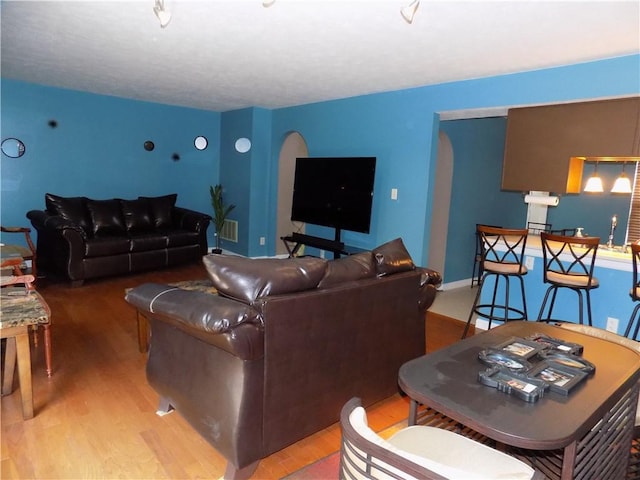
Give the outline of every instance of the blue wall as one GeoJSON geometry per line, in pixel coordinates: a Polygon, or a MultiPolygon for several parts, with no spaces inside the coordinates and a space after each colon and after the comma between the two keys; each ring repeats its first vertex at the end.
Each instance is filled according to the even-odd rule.
{"type": "MultiPolygon", "coordinates": [[[[97,95],[1,79],[1,138],[14,137],[21,139],[27,147],[23,157],[15,159],[1,155],[1,225],[29,225],[25,215],[28,210],[44,208],[44,194],[48,192],[65,196],[86,196],[97,199],[112,198],[135,198],[140,195],[149,196],[178,193],[178,205],[212,214],[207,186],[217,183],[220,159],[220,113],[211,112],[97,95]],[[210,143],[204,151],[197,151],[192,143],[197,135],[205,135],[210,143]],[[155,149],[150,152],[143,149],[146,139],[155,142],[155,149]],[[180,161],[171,160],[174,153],[179,153],[180,161]],[[50,119],[57,122],[55,129],[49,126],[50,119]]],[[[213,229],[209,228],[210,245],[213,241],[213,229]]],[[[16,237],[6,241],[17,242],[16,237]]]]}
{"type": "MultiPolygon", "coordinates": [[[[440,113],[468,109],[558,102],[638,94],[640,89],[640,55],[619,58],[570,66],[404,90],[281,109],[273,111],[272,137],[271,181],[276,182],[277,154],[280,143],[288,132],[297,131],[305,138],[311,156],[330,155],[372,155],[378,158],[374,204],[371,233],[367,235],[348,232],[343,237],[347,242],[357,246],[371,247],[401,235],[416,262],[428,266],[427,252],[431,220],[433,174],[435,170],[440,113]],[[399,188],[398,201],[390,200],[390,188],[399,188]]],[[[269,225],[274,229],[276,211],[271,208],[269,225]]],[[[272,188],[269,203],[275,205],[276,189],[272,188]]],[[[449,252],[448,257],[461,252],[449,252]]]]}
{"type": "Polygon", "coordinates": [[[448,135],[453,151],[453,174],[447,243],[446,252],[460,252],[456,255],[447,255],[443,278],[446,283],[457,281],[471,277],[475,247],[475,231],[477,223],[502,226],[509,228],[526,228],[527,209],[520,192],[507,192],[501,190],[502,168],[506,127],[506,118],[487,118],[485,119],[447,121],[439,123],[442,131],[448,135]]]}
{"type": "MultiPolygon", "coordinates": [[[[64,195],[87,195],[95,198],[130,197],[178,192],[181,205],[210,213],[208,186],[221,181],[225,187],[227,201],[239,205],[231,217],[240,221],[241,239],[237,245],[227,244],[223,247],[248,255],[275,253],[278,154],[283,141],[288,133],[297,131],[304,137],[311,155],[376,156],[378,160],[370,235],[345,232],[342,239],[353,245],[369,248],[401,235],[417,264],[429,265],[427,254],[431,223],[432,197],[440,113],[464,109],[560,102],[640,93],[640,55],[632,55],[613,59],[523,73],[416,88],[274,110],[251,109],[219,113],[106,97],[2,79],[2,138],[13,136],[23,139],[28,151],[21,159],[2,158],[2,224],[24,225],[26,210],[43,207],[43,194],[48,191],[64,195]],[[251,138],[254,146],[248,154],[237,154],[232,147],[239,135],[251,138]],[[193,148],[193,139],[197,134],[209,137],[209,147],[201,153],[193,148]],[[147,153],[141,146],[146,139],[156,142],[156,150],[147,153]],[[398,188],[398,200],[390,200],[390,189],[398,188]],[[259,236],[266,236],[267,244],[263,248],[258,245],[259,236]],[[46,123],[52,118],[59,122],[54,130],[46,123]],[[176,151],[182,159],[175,163],[170,157],[176,151]]],[[[332,235],[309,228],[311,234],[332,235]]]]}

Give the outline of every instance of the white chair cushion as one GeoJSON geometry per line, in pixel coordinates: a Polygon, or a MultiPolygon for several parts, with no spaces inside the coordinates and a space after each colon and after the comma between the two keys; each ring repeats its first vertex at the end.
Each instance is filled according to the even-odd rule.
{"type": "Polygon", "coordinates": [[[390,451],[451,480],[527,480],[532,478],[534,470],[522,462],[510,456],[455,433],[432,427],[419,426],[409,427],[394,434],[389,440],[385,440],[368,427],[365,409],[358,406],[350,415],[350,422],[356,431],[364,438],[390,451]]]}
{"type": "Polygon", "coordinates": [[[454,468],[461,473],[457,476],[443,475],[450,479],[517,480],[531,479],[535,471],[529,466],[517,459],[495,449],[453,432],[439,428],[423,426],[412,426],[398,432],[388,439],[389,443],[405,451],[420,457],[426,457],[446,467],[454,468]]]}

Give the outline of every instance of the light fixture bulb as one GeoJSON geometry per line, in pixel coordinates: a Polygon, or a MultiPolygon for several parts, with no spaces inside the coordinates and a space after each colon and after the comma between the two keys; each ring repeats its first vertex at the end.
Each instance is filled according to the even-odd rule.
{"type": "Polygon", "coordinates": [[[629,178],[623,170],[621,175],[616,179],[612,189],[611,188],[611,193],[618,193],[627,194],[632,193],[631,183],[629,178]]]}
{"type": "Polygon", "coordinates": [[[411,3],[401,9],[400,12],[405,21],[410,24],[412,23],[416,12],[420,4],[420,0],[413,0],[411,3]]]}
{"type": "Polygon", "coordinates": [[[604,191],[603,188],[602,180],[598,174],[598,163],[596,162],[592,176],[588,179],[583,192],[594,193],[601,193],[604,191]]]}
{"type": "Polygon", "coordinates": [[[584,192],[593,193],[601,193],[604,191],[603,188],[602,180],[595,172],[594,175],[589,178],[584,189],[584,192]]]}
{"type": "Polygon", "coordinates": [[[169,24],[172,17],[171,13],[165,9],[164,0],[156,0],[155,5],[153,9],[154,13],[160,22],[161,28],[164,28],[169,24]]]}

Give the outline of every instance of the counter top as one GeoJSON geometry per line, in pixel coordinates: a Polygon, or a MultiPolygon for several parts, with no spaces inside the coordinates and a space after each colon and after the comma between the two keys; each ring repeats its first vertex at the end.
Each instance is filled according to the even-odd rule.
{"type": "MultiPolygon", "coordinates": [[[[622,247],[616,247],[616,250],[610,250],[604,245],[600,245],[596,255],[596,267],[608,268],[618,270],[632,272],[632,257],[630,251],[626,253],[620,251],[622,247]]],[[[531,234],[527,238],[527,242],[525,251],[525,255],[542,258],[542,248],[540,236],[531,234]]]]}

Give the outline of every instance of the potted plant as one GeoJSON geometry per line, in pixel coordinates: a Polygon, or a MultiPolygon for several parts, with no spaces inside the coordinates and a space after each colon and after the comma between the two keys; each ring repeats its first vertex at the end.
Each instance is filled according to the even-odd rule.
{"type": "Polygon", "coordinates": [[[229,214],[236,206],[232,204],[225,206],[222,195],[223,189],[221,184],[217,184],[214,186],[210,186],[211,203],[213,208],[214,214],[213,222],[215,230],[216,241],[216,245],[212,253],[222,253],[222,250],[220,246],[220,235],[226,219],[229,214]]]}

